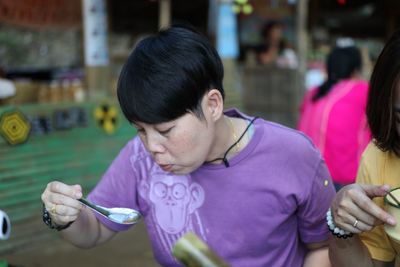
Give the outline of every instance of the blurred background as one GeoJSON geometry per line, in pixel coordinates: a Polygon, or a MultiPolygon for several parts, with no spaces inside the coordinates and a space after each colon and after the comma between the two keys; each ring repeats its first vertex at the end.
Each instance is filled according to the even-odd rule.
{"type": "Polygon", "coordinates": [[[131,50],[140,39],[174,23],[183,22],[192,24],[212,41],[223,59],[225,70],[226,107],[237,107],[248,113],[295,128],[298,120],[300,103],[305,93],[325,80],[325,59],[334,45],[350,43],[360,49],[363,59],[362,77],[368,80],[375,61],[388,37],[400,26],[400,1],[392,0],[144,0],[0,0],[0,207],[11,219],[11,234],[7,240],[0,240],[0,266],[96,266],[100,265],[121,266],[158,266],[154,261],[144,225],[140,224],[125,234],[121,234],[108,244],[92,250],[79,250],[59,240],[57,235],[42,223],[40,194],[48,182],[55,179],[71,184],[76,183],[83,185],[86,194],[95,185],[111,161],[126,142],[136,134],[124,119],[119,109],[115,94],[118,75],[131,50]]]}

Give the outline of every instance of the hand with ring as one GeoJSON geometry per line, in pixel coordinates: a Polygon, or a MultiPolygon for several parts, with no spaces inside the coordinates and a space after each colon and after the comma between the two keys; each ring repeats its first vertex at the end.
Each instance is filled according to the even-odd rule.
{"type": "Polygon", "coordinates": [[[43,203],[45,207],[49,212],[52,220],[55,224],[60,225],[65,225],[70,222],[76,220],[82,207],[82,204],[76,200],[82,197],[82,190],[80,185],[67,185],[63,183],[57,181],[53,181],[48,184],[41,197],[43,203]]]}
{"type": "Polygon", "coordinates": [[[331,210],[333,218],[334,224],[342,229],[356,234],[372,230],[377,225],[385,223],[392,225],[396,224],[395,218],[386,212],[372,201],[373,198],[385,196],[390,189],[388,185],[377,186],[373,185],[352,184],[346,186],[339,190],[331,205],[331,210]]]}

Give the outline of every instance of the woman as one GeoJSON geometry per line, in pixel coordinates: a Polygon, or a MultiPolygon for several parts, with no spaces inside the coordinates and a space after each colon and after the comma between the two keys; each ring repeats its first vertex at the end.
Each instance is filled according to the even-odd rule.
{"type": "Polygon", "coordinates": [[[338,228],[356,234],[352,237],[344,239],[338,238],[333,238],[330,247],[330,257],[333,265],[342,267],[351,266],[391,266],[400,264],[399,260],[400,244],[390,238],[385,232],[383,228],[384,223],[392,225],[396,224],[395,219],[383,210],[383,198],[389,189],[400,186],[400,61],[400,32],[396,32],[385,46],[376,63],[371,77],[367,108],[367,116],[373,139],[363,154],[357,177],[357,184],[346,186],[339,191],[331,206],[332,219],[331,223],[338,228]]]}
{"type": "MultiPolygon", "coordinates": [[[[128,142],[88,197],[93,202],[105,207],[128,207],[138,210],[143,216],[153,248],[155,257],[161,266],[180,266],[171,253],[172,247],[178,239],[188,232],[194,232],[218,254],[232,266],[243,266],[300,267],[323,266],[329,262],[327,246],[329,232],[325,224],[325,214],[335,194],[325,163],[315,148],[307,138],[292,129],[245,115],[235,109],[224,112],[223,67],[218,53],[204,36],[186,27],[172,27],[144,39],[136,46],[123,68],[118,83],[118,97],[121,108],[129,122],[137,129],[138,135],[128,142]]],[[[62,237],[77,246],[88,248],[104,243],[117,233],[127,229],[130,225],[119,225],[82,207],[76,199],[83,195],[80,185],[73,186],[54,181],[49,183],[42,195],[44,207],[45,221],[50,227],[61,231],[62,237]]]]}
{"type": "Polygon", "coordinates": [[[370,140],[370,133],[366,121],[365,112],[368,90],[368,83],[360,79],[359,75],[361,67],[361,55],[358,49],[352,45],[347,47],[335,47],[328,56],[327,61],[327,79],[322,85],[309,91],[305,96],[301,108],[298,129],[308,135],[319,149],[325,159],[333,180],[337,189],[346,184],[353,183],[357,170],[361,154],[370,140]]]}
{"type": "Polygon", "coordinates": [[[268,21],[263,27],[261,32],[262,44],[257,47],[257,59],[258,63],[262,65],[275,64],[279,67],[284,68],[289,68],[293,69],[298,67],[298,60],[296,54],[293,49],[289,47],[283,37],[283,32],[284,26],[282,22],[276,21],[268,21]]]}

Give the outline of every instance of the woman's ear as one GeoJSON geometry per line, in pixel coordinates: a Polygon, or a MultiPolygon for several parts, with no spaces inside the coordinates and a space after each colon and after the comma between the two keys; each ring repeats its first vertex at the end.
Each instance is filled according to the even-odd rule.
{"type": "Polygon", "coordinates": [[[223,99],[222,95],[219,90],[215,89],[212,89],[206,93],[205,98],[205,109],[202,110],[207,110],[208,115],[213,121],[217,121],[223,114],[224,106],[223,99]]]}

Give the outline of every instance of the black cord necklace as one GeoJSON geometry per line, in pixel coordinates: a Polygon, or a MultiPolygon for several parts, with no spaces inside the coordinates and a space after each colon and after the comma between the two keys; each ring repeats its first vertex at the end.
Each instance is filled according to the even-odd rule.
{"type": "Polygon", "coordinates": [[[253,123],[258,117],[254,117],[249,123],[246,128],[236,142],[229,147],[224,154],[223,157],[212,159],[214,160],[206,161],[206,163],[210,163],[221,160],[227,168],[231,166],[230,165],[227,158],[228,153],[239,143],[249,129],[250,127],[253,123]]]}

